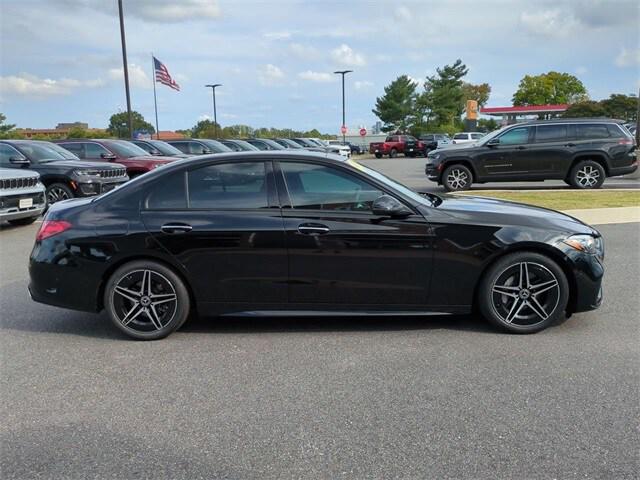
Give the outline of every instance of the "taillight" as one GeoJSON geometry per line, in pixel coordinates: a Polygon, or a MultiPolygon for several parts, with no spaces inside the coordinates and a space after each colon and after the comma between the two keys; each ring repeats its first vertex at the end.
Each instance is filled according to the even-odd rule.
{"type": "Polygon", "coordinates": [[[36,241],[41,241],[45,239],[63,232],[69,229],[72,225],[68,221],[54,220],[50,221],[44,220],[39,230],[36,235],[36,241]]]}
{"type": "Polygon", "coordinates": [[[634,139],[628,138],[623,138],[625,139],[620,139],[618,142],[618,144],[623,145],[634,145],[635,143],[634,139]]]}

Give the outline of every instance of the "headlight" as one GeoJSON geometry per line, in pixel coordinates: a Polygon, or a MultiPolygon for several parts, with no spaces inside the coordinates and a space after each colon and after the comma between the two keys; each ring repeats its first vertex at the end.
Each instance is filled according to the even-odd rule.
{"type": "Polygon", "coordinates": [[[91,170],[78,169],[73,172],[76,176],[99,176],[99,172],[92,170],[91,170]]]}
{"type": "Polygon", "coordinates": [[[602,237],[594,237],[590,235],[574,235],[564,240],[562,242],[579,251],[590,254],[597,255],[601,257],[604,255],[602,237]]]}
{"type": "Polygon", "coordinates": [[[440,157],[441,156],[440,153],[437,153],[433,154],[429,153],[426,158],[437,161],[440,157]]]}

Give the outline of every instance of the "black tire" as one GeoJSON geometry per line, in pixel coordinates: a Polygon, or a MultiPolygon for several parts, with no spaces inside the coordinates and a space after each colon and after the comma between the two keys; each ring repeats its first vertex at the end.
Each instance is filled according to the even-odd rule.
{"type": "Polygon", "coordinates": [[[468,190],[471,186],[473,182],[473,175],[469,168],[461,164],[455,164],[445,168],[441,178],[442,184],[446,190],[450,192],[455,191],[461,191],[468,190]]]}
{"type": "Polygon", "coordinates": [[[606,175],[604,168],[598,163],[592,160],[586,160],[578,163],[572,168],[568,179],[570,184],[574,187],[580,189],[597,189],[601,187],[604,182],[606,175]]]}
{"type": "Polygon", "coordinates": [[[63,183],[54,183],[46,186],[46,194],[48,206],[59,201],[74,198],[75,195],[69,186],[63,183]]]}
{"type": "Polygon", "coordinates": [[[532,252],[517,252],[502,257],[489,268],[482,278],[478,290],[477,304],[483,316],[496,327],[511,333],[535,333],[555,323],[564,317],[569,295],[569,285],[564,273],[557,263],[546,256],[532,252]]]}
{"type": "Polygon", "coordinates": [[[375,155],[375,157],[379,159],[380,157],[381,159],[383,155],[382,154],[382,153],[376,152],[375,155]]]}
{"type": "Polygon", "coordinates": [[[409,153],[404,155],[407,157],[414,158],[416,157],[416,153],[409,153]]]}
{"type": "Polygon", "coordinates": [[[33,216],[31,217],[22,218],[18,219],[8,220],[8,223],[12,225],[20,226],[29,225],[35,222],[39,217],[40,216],[33,216]]]}
{"type": "Polygon", "coordinates": [[[398,154],[398,153],[397,149],[393,148],[392,148],[389,153],[389,157],[392,158],[396,158],[398,154]]]}
{"type": "Polygon", "coordinates": [[[185,284],[173,270],[157,262],[150,260],[141,260],[127,263],[116,270],[109,279],[105,287],[104,296],[104,306],[113,324],[120,330],[132,338],[142,340],[154,340],[164,338],[182,326],[187,319],[190,311],[190,298],[185,284]]]}

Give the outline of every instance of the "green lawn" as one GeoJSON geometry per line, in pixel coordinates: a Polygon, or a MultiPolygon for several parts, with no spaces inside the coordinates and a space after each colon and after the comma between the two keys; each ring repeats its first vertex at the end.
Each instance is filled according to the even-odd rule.
{"type": "Polygon", "coordinates": [[[618,207],[640,206],[640,190],[634,191],[627,190],[623,191],[582,191],[578,190],[558,191],[529,191],[525,192],[513,191],[472,191],[462,193],[466,194],[503,199],[559,210],[584,209],[618,207]]]}

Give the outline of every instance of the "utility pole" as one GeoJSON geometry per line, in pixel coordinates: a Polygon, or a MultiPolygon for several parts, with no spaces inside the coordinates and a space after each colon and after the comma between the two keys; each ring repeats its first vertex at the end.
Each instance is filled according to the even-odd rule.
{"type": "Polygon", "coordinates": [[[340,74],[342,77],[342,123],[341,127],[343,139],[343,144],[347,143],[346,142],[346,132],[345,127],[346,129],[345,108],[345,75],[354,71],[348,70],[341,71],[335,71],[334,74],[340,74]]]}
{"type": "Polygon", "coordinates": [[[129,83],[128,68],[126,49],[126,44],[124,24],[122,0],[118,0],[119,17],[122,49],[123,64],[126,98],[128,117],[128,122],[129,138],[133,138],[132,112],[131,107],[129,83]]]}
{"type": "Polygon", "coordinates": [[[223,85],[221,84],[209,84],[204,86],[207,88],[211,88],[212,90],[213,113],[214,125],[215,133],[215,137],[218,138],[218,125],[217,121],[216,100],[215,91],[216,87],[220,87],[223,85]]]}

